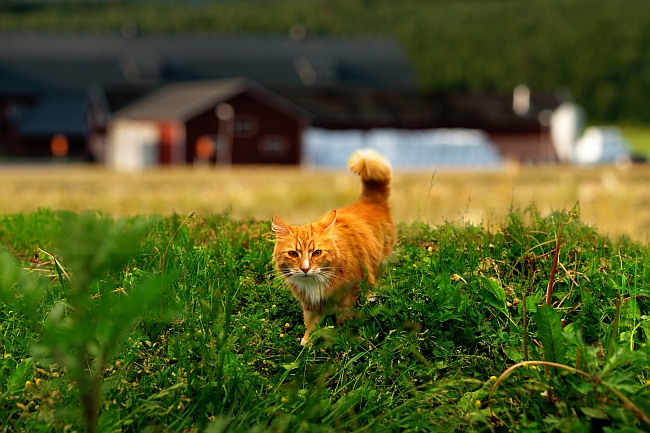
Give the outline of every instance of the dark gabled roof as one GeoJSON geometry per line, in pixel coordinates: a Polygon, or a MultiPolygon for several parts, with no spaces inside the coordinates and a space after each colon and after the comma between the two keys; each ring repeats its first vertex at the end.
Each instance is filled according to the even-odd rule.
{"type": "Polygon", "coordinates": [[[172,119],[177,120],[186,120],[199,113],[204,111],[217,104],[226,100],[243,91],[244,87],[244,80],[234,79],[229,80],[207,81],[199,81],[183,83],[175,83],[169,84],[129,105],[113,114],[113,118],[124,118],[156,120],[172,119]]]}
{"type": "Polygon", "coordinates": [[[114,113],[113,118],[122,118],[156,120],[175,120],[186,121],[199,114],[214,107],[221,102],[224,102],[241,93],[248,92],[295,118],[305,118],[309,115],[288,101],[251,81],[243,78],[231,78],[233,79],[198,81],[168,84],[153,93],[114,113]]]}
{"type": "Polygon", "coordinates": [[[481,129],[491,133],[506,132],[511,133],[537,131],[540,126],[537,116],[540,111],[546,109],[554,110],[562,101],[562,97],[550,94],[531,94],[531,110],[527,116],[519,116],[513,112],[513,94],[480,94],[428,93],[405,89],[365,89],[313,88],[296,88],[272,89],[277,93],[312,114],[312,126],[334,129],[365,129],[383,127],[414,129],[433,128],[464,128],[481,129]]]}
{"type": "Polygon", "coordinates": [[[84,89],[91,83],[97,82],[107,87],[160,84],[175,81],[227,78],[235,76],[248,78],[264,86],[278,86],[299,87],[306,84],[358,87],[415,87],[415,81],[406,57],[397,43],[391,39],[379,37],[308,37],[301,41],[295,41],[287,36],[265,36],[243,35],[231,36],[149,35],[128,39],[116,34],[78,34],[6,32],[0,34],[0,82],[10,77],[21,77],[43,88],[84,89]]]}

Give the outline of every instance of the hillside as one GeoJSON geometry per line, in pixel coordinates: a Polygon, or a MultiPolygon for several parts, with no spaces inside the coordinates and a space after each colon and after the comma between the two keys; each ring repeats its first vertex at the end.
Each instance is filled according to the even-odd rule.
{"type": "Polygon", "coordinates": [[[650,34],[650,3],[644,0],[541,0],[534,2],[515,0],[471,0],[449,1],[407,0],[397,3],[387,0],[295,0],[165,3],[119,1],[21,2],[0,0],[0,30],[118,31],[125,21],[134,20],[141,33],[169,32],[188,33],[287,33],[292,23],[303,23],[312,34],[374,34],[389,35],[399,40],[409,56],[421,86],[426,89],[468,91],[510,91],[515,85],[524,82],[537,91],[566,89],[586,108],[591,121],[650,123],[650,111],[645,97],[650,91],[650,34]]]}

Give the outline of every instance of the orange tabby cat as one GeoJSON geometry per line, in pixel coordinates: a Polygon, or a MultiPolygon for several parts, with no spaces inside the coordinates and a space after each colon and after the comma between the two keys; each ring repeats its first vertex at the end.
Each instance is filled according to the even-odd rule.
{"type": "Polygon", "coordinates": [[[301,302],[306,330],[300,344],[306,344],[312,331],[322,318],[326,305],[339,309],[338,324],[342,322],[344,316],[357,301],[360,294],[359,284],[365,279],[370,286],[375,283],[380,265],[390,255],[395,239],[395,229],[388,202],[392,175],[390,165],[382,155],[370,149],[365,149],[353,153],[348,163],[349,168],[362,178],[362,191],[359,199],[354,203],[324,215],[315,222],[300,226],[287,225],[276,215],[273,220],[273,229],[277,237],[273,255],[276,267],[290,287],[294,296],[301,302]]]}

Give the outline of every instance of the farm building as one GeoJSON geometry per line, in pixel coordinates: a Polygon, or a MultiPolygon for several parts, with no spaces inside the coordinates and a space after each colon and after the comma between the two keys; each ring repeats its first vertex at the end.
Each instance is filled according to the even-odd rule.
{"type": "Polygon", "coordinates": [[[215,164],[300,164],[301,143],[300,136],[309,119],[306,113],[284,99],[249,80],[239,79],[199,81],[170,84],[126,107],[114,114],[108,128],[104,161],[110,166],[121,169],[140,169],[148,166],[193,163],[199,162],[215,164]]]}
{"type": "MultiPolygon", "coordinates": [[[[522,101],[518,101],[517,91],[510,94],[430,93],[404,89],[371,89],[313,88],[276,89],[281,95],[312,114],[312,125],[327,131],[353,130],[366,131],[386,128],[407,131],[416,131],[440,129],[482,130],[503,159],[526,164],[549,163],[558,161],[554,146],[550,136],[550,117],[565,99],[562,95],[528,93],[522,101]]],[[[486,141],[476,135],[474,142],[486,141]]],[[[460,130],[461,137],[469,137],[460,130]]]]}
{"type": "MultiPolygon", "coordinates": [[[[509,160],[529,164],[557,162],[556,144],[551,138],[552,120],[560,117],[563,128],[554,138],[566,138],[567,116],[554,116],[554,112],[562,105],[564,115],[571,104],[553,95],[527,95],[526,100],[517,102],[517,95],[453,94],[433,94],[404,89],[340,88],[330,87],[277,88],[272,92],[250,81],[232,80],[221,83],[245,83],[257,92],[269,96],[268,101],[281,101],[284,107],[290,102],[294,112],[303,112],[302,119],[310,118],[310,126],[296,141],[296,152],[290,160],[276,160],[275,163],[302,163],[318,166],[344,166],[345,159],[350,152],[359,147],[374,147],[390,156],[397,168],[444,166],[451,167],[496,167],[509,160]]],[[[155,110],[178,103],[181,93],[186,105],[203,96],[205,88],[200,84],[168,85],[150,98],[139,101],[115,114],[111,129],[111,143],[125,143],[150,137],[151,149],[166,149],[166,141],[155,138],[162,136],[160,123],[152,127],[151,118],[155,110]],[[141,122],[146,117],[149,133],[137,130],[145,127],[141,122]],[[171,94],[180,94],[169,100],[171,94]],[[169,99],[161,102],[162,96],[169,99]]],[[[182,140],[186,163],[196,161],[197,140],[205,136],[213,137],[216,152],[211,161],[215,163],[274,163],[273,159],[261,158],[253,144],[234,144],[232,162],[224,151],[225,138],[212,128],[197,134],[188,129],[182,140]]],[[[109,144],[109,165],[128,166],[119,155],[142,164],[173,163],[181,160],[148,153],[148,157],[130,155],[123,145],[109,144]]],[[[241,122],[236,120],[237,131],[242,129],[241,122]]],[[[131,150],[144,148],[129,145],[131,150]]]]}
{"type": "MultiPolygon", "coordinates": [[[[528,164],[562,162],[575,162],[571,156],[582,131],[582,124],[566,115],[567,97],[532,93],[522,85],[511,94],[467,94],[422,92],[418,90],[406,57],[397,43],[391,39],[362,37],[214,36],[111,34],[15,33],[0,33],[0,154],[31,158],[52,156],[56,142],[69,156],[124,166],[159,164],[193,163],[197,154],[196,139],[204,137],[198,149],[213,153],[208,159],[214,163],[230,162],[268,163],[249,142],[228,153],[223,134],[214,131],[220,125],[206,127],[203,135],[193,132],[197,119],[189,119],[185,112],[166,113],[175,120],[151,117],[123,116],[141,105],[140,100],[170,84],[243,77],[253,90],[240,99],[264,94],[270,111],[289,106],[303,124],[308,117],[318,133],[306,136],[324,139],[329,131],[361,131],[366,138],[423,143],[421,131],[431,131],[431,140],[444,148],[442,161],[462,159],[457,144],[471,136],[472,145],[493,146],[499,159],[528,164]],[[440,143],[441,138],[450,139],[451,133],[433,134],[436,129],[461,130],[449,143],[440,143]],[[126,140],[148,142],[148,146],[118,147],[126,140]],[[124,137],[107,146],[106,139],[110,122],[110,137],[124,137]],[[246,156],[238,155],[236,149],[246,150],[246,156]]],[[[298,163],[301,159],[299,142],[281,158],[276,163],[298,163]]],[[[581,143],[581,154],[593,154],[588,148],[597,145],[594,139],[581,143]]],[[[265,146],[280,151],[285,145],[272,139],[265,146]]],[[[244,110],[242,100],[227,102],[236,110],[244,110]]],[[[235,130],[233,140],[245,140],[242,131],[235,130]]],[[[235,122],[233,128],[246,128],[246,122],[235,122]]],[[[193,95],[198,103],[202,96],[200,92],[193,95]]],[[[186,109],[193,104],[185,99],[186,109]]]]}
{"type": "Polygon", "coordinates": [[[287,88],[308,86],[398,88],[414,88],[416,83],[404,52],[393,39],[378,37],[294,37],[288,36],[139,35],[131,30],[122,34],[34,32],[0,32],[0,154],[27,157],[51,156],[51,138],[63,134],[69,142],[70,156],[94,159],[103,147],[102,138],[111,114],[168,83],[245,77],[268,88],[279,87],[287,88]]]}

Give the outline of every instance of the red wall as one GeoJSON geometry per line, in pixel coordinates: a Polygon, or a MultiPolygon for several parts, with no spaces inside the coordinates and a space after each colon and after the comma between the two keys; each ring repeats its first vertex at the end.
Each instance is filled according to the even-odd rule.
{"type": "Polygon", "coordinates": [[[532,133],[489,133],[490,139],[496,146],[500,154],[506,159],[511,161],[515,161],[526,164],[552,163],[557,161],[555,153],[548,130],[543,130],[542,132],[532,133]]]}
{"type": "MultiPolygon", "coordinates": [[[[234,108],[235,115],[234,122],[240,119],[251,121],[257,126],[251,131],[243,133],[235,131],[228,133],[225,129],[227,122],[218,120],[214,106],[187,122],[186,129],[186,159],[189,164],[195,161],[195,145],[197,140],[204,135],[214,136],[215,141],[220,132],[225,133],[232,141],[232,164],[300,164],[300,137],[302,126],[300,120],[296,118],[281,108],[275,107],[272,102],[245,92],[225,101],[234,108]],[[274,138],[276,143],[284,143],[285,148],[269,146],[268,138],[274,138]],[[275,149],[275,153],[264,153],[265,141],[268,148],[275,149]]],[[[212,157],[211,163],[216,162],[216,158],[212,157]]]]}

